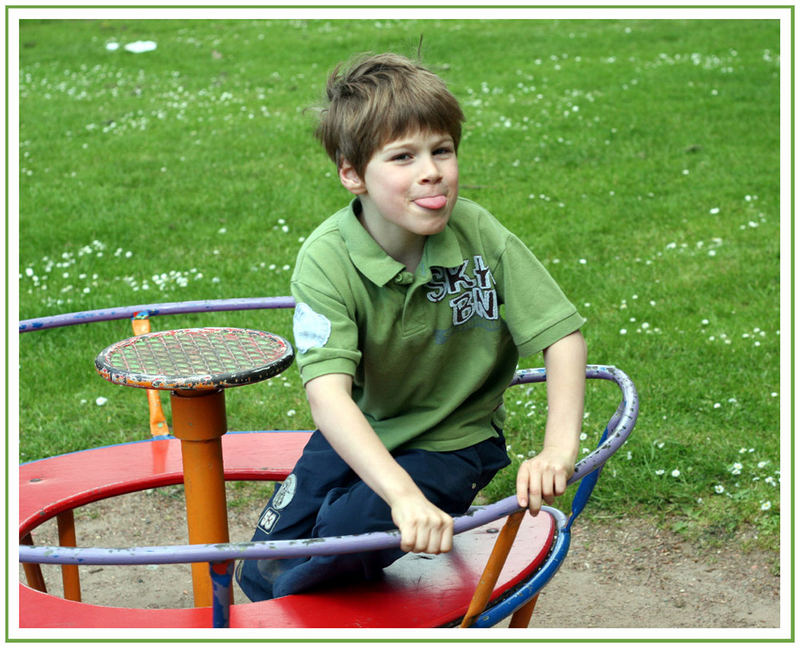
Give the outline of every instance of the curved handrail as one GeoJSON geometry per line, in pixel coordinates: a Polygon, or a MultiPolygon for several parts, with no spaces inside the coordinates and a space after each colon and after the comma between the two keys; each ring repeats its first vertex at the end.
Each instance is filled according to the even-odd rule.
{"type": "MultiPolygon", "coordinates": [[[[592,379],[603,379],[615,382],[621,390],[623,398],[618,409],[612,417],[607,427],[609,432],[606,438],[600,446],[576,464],[574,473],[568,481],[568,485],[574,483],[603,465],[608,458],[622,445],[635,424],[639,409],[638,394],[632,380],[621,370],[615,367],[606,365],[587,365],[586,372],[586,377],[592,379]]],[[[546,374],[543,368],[518,370],[510,385],[541,382],[546,381],[546,374]]]]}
{"type": "MultiPolygon", "coordinates": [[[[397,530],[314,539],[187,545],[149,546],[122,548],[98,548],[20,545],[20,561],[47,564],[111,565],[166,564],[197,562],[219,562],[229,560],[275,558],[286,558],[359,552],[400,547],[400,535],[397,530]]],[[[519,508],[514,498],[508,498],[492,505],[476,508],[454,520],[454,533],[462,533],[505,516],[519,508]]]]}
{"type": "Polygon", "coordinates": [[[150,316],[180,314],[277,308],[292,308],[295,304],[293,297],[276,297],[240,298],[154,303],[75,312],[24,320],[19,321],[19,332],[22,333],[95,322],[129,319],[137,313],[147,311],[150,316]]]}
{"type": "MultiPolygon", "coordinates": [[[[115,548],[98,548],[22,545],[19,549],[20,562],[48,564],[116,565],[203,562],[218,562],[236,559],[280,558],[355,552],[398,547],[400,543],[399,531],[390,531],[328,538],[254,542],[115,548]]],[[[572,484],[601,467],[624,442],[632,430],[638,415],[638,397],[635,387],[629,377],[615,366],[587,365],[586,377],[611,380],[617,384],[623,395],[622,401],[607,427],[609,432],[605,441],[576,465],[575,472],[567,484],[572,484]]],[[[521,510],[513,495],[487,506],[474,508],[454,520],[454,533],[461,533],[521,510]]],[[[511,385],[546,381],[543,369],[519,370],[511,385]]]]}

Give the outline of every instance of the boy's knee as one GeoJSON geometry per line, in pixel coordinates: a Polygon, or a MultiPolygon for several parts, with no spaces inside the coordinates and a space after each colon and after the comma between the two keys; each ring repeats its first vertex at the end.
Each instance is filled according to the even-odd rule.
{"type": "Polygon", "coordinates": [[[394,527],[390,509],[387,504],[368,487],[362,481],[350,488],[335,489],[328,494],[318,512],[313,535],[317,537],[331,537],[387,530],[394,527]]]}

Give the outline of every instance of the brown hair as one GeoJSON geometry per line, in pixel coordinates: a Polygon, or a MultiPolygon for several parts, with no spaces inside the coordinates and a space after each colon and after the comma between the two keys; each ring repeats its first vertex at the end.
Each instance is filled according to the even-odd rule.
{"type": "Polygon", "coordinates": [[[360,57],[344,69],[339,65],[329,77],[326,89],[328,104],[322,111],[315,134],[337,166],[346,158],[361,178],[367,164],[375,152],[386,143],[418,129],[447,133],[452,137],[457,152],[461,136],[461,126],[464,116],[458,102],[439,77],[414,61],[399,55],[387,53],[360,57]]]}

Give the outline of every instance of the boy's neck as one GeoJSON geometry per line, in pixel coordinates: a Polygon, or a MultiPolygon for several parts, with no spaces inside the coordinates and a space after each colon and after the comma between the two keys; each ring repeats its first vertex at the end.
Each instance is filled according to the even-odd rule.
{"type": "Polygon", "coordinates": [[[423,252],[425,241],[427,237],[423,237],[418,251],[416,250],[412,253],[405,254],[405,258],[400,258],[390,255],[393,258],[404,265],[407,271],[414,274],[421,260],[423,252]]]}
{"type": "Polygon", "coordinates": [[[405,266],[406,270],[412,273],[416,271],[422,257],[427,236],[420,236],[398,227],[388,226],[386,222],[380,219],[371,219],[366,215],[362,204],[357,200],[354,205],[355,213],[360,223],[386,254],[405,266]]]}

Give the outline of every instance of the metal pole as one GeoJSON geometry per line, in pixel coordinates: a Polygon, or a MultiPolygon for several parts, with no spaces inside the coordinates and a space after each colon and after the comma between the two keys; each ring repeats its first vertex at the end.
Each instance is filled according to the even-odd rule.
{"type": "MultiPolygon", "coordinates": [[[[228,543],[229,539],[221,438],[226,431],[226,423],[224,391],[220,389],[212,391],[172,391],[171,396],[174,436],[181,440],[189,544],[228,543]]],[[[192,563],[192,572],[195,606],[204,607],[212,605],[212,589],[207,565],[200,563],[192,563]]]]}

